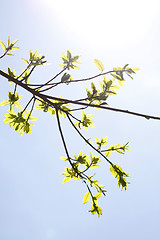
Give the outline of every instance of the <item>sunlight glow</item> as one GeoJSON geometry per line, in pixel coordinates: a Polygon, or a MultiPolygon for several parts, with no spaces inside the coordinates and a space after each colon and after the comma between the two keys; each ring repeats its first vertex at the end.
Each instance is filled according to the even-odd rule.
{"type": "Polygon", "coordinates": [[[135,45],[138,41],[142,41],[151,25],[158,11],[158,6],[159,2],[156,0],[149,1],[145,0],[136,0],[132,1],[124,0],[118,1],[120,0],[100,0],[96,1],[90,0],[80,0],[82,1],[67,0],[69,1],[63,0],[56,1],[52,0],[41,0],[51,9],[54,15],[64,28],[64,31],[68,31],[73,34],[76,35],[78,40],[84,42],[84,41],[91,45],[109,49],[117,49],[135,45]]]}

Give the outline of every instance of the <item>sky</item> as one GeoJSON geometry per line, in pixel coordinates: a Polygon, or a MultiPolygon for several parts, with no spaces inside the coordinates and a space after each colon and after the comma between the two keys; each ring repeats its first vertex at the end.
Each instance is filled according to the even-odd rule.
{"type": "MultiPolygon", "coordinates": [[[[82,204],[83,197],[86,192],[85,186],[81,182],[71,181],[62,185],[63,177],[61,173],[67,165],[60,157],[65,155],[55,119],[47,113],[42,113],[35,109],[34,114],[38,119],[32,130],[32,134],[22,136],[3,122],[7,107],[0,107],[0,190],[1,194],[0,201],[0,240],[48,240],[99,239],[125,240],[142,239],[159,239],[159,217],[160,213],[159,172],[160,167],[159,154],[160,144],[159,140],[160,130],[160,122],[155,120],[149,120],[125,114],[108,111],[94,110],[95,128],[83,133],[92,138],[108,136],[110,144],[123,144],[129,141],[130,151],[123,156],[114,154],[111,159],[115,164],[119,164],[130,176],[130,183],[126,192],[119,189],[116,181],[109,171],[109,166],[102,161],[101,166],[97,172],[97,177],[107,190],[107,196],[98,201],[104,213],[100,218],[89,213],[90,203],[82,204]]],[[[19,39],[17,44],[20,48],[13,57],[7,57],[1,60],[1,70],[6,71],[10,67],[20,73],[25,65],[21,59],[28,57],[30,49],[45,55],[50,64],[37,70],[32,77],[33,83],[46,81],[60,71],[61,55],[69,49],[74,54],[80,54],[82,63],[80,70],[72,72],[75,78],[89,77],[99,72],[94,63],[94,59],[101,60],[106,70],[110,70],[114,67],[122,67],[127,63],[140,69],[132,80],[128,78],[122,88],[118,90],[116,96],[111,96],[108,101],[109,106],[156,116],[160,116],[159,104],[160,98],[159,92],[160,86],[159,72],[160,52],[159,44],[160,40],[160,18],[159,14],[160,4],[158,0],[111,1],[105,0],[94,1],[86,0],[76,1],[70,0],[66,1],[38,0],[18,0],[12,1],[6,0],[1,3],[1,12],[0,17],[1,25],[0,40],[6,42],[9,35],[12,40],[19,39]]],[[[78,154],[82,148],[88,155],[90,151],[67,123],[64,118],[62,124],[70,153],[78,154]]],[[[61,96],[75,99],[85,95],[85,88],[89,87],[90,83],[80,85],[66,86],[50,92],[55,96],[61,96]]],[[[7,99],[8,91],[12,89],[4,78],[0,77],[1,84],[0,97],[0,102],[7,99]]],[[[23,95],[22,103],[25,107],[27,94],[18,87],[18,92],[23,95]]],[[[91,109],[88,113],[92,113],[91,109]]]]}

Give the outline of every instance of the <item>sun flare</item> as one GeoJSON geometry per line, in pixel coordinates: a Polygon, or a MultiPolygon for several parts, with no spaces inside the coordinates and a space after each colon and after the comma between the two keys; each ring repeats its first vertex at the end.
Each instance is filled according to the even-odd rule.
{"type": "Polygon", "coordinates": [[[67,29],[75,35],[76,35],[78,40],[83,42],[84,41],[90,45],[111,49],[117,49],[135,45],[139,41],[143,40],[144,37],[156,15],[157,11],[157,7],[158,1],[156,0],[151,1],[143,0],[139,1],[139,0],[130,1],[126,0],[111,0],[113,1],[103,0],[96,1],[90,0],[85,0],[77,1],[71,0],[65,1],[61,0],[57,1],[49,0],[41,0],[51,9],[58,22],[63,26],[65,31],[67,29]]]}

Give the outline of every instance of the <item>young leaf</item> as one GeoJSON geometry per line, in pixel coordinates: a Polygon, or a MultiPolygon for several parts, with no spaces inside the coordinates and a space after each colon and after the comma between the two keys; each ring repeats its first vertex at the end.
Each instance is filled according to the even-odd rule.
{"type": "Polygon", "coordinates": [[[62,182],[63,183],[67,182],[71,180],[71,177],[65,177],[62,182]]]}
{"type": "Polygon", "coordinates": [[[13,45],[19,40],[17,39],[13,41],[12,44],[13,45]]]}
{"type": "Polygon", "coordinates": [[[125,188],[126,191],[127,189],[127,182],[125,177],[129,177],[129,174],[123,171],[121,167],[118,165],[110,165],[110,170],[113,176],[118,179],[118,186],[122,188],[121,189],[125,188]]]}
{"type": "Polygon", "coordinates": [[[35,121],[39,119],[38,118],[33,116],[29,116],[31,117],[29,118],[31,121],[35,121]]]}
{"type": "Polygon", "coordinates": [[[0,43],[4,51],[6,51],[6,46],[1,40],[0,43]]]}
{"type": "Polygon", "coordinates": [[[103,192],[98,192],[95,196],[94,194],[94,198],[97,200],[100,196],[101,198],[102,193],[103,192]]]}
{"type": "Polygon", "coordinates": [[[84,196],[83,200],[83,204],[87,203],[90,199],[90,192],[88,191],[84,196]]]}
{"type": "Polygon", "coordinates": [[[94,62],[99,70],[102,71],[104,70],[104,66],[103,66],[102,62],[96,59],[94,59],[94,62]]]}
{"type": "Polygon", "coordinates": [[[26,64],[30,64],[29,63],[26,59],[22,58],[22,59],[26,64]]]}
{"type": "Polygon", "coordinates": [[[112,153],[112,150],[107,150],[105,154],[107,156],[105,157],[109,157],[112,153]]]}
{"type": "Polygon", "coordinates": [[[118,80],[118,82],[121,88],[124,84],[124,81],[118,80]]]}
{"type": "Polygon", "coordinates": [[[136,67],[132,67],[130,68],[134,71],[138,71],[140,69],[136,67]]]}
{"type": "Polygon", "coordinates": [[[4,100],[6,101],[2,101],[0,104],[0,106],[4,106],[10,104],[10,101],[8,100],[4,100]]]}

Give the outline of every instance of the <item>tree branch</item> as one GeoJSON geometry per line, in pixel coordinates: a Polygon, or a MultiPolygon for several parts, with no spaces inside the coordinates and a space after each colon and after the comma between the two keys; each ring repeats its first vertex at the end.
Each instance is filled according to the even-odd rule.
{"type": "Polygon", "coordinates": [[[66,103],[70,103],[78,105],[85,106],[102,109],[106,109],[106,110],[119,112],[128,114],[136,116],[141,117],[148,119],[160,120],[160,117],[144,114],[139,113],[130,111],[117,108],[115,108],[99,105],[86,103],[72,100],[61,98],[55,97],[48,95],[42,94],[37,91],[36,90],[29,87],[25,84],[12,77],[4,72],[0,70],[0,75],[11,81],[20,86],[24,89],[26,90],[35,96],[36,96],[42,99],[47,102],[52,106],[53,106],[53,103],[48,99],[51,99],[66,103]]]}

